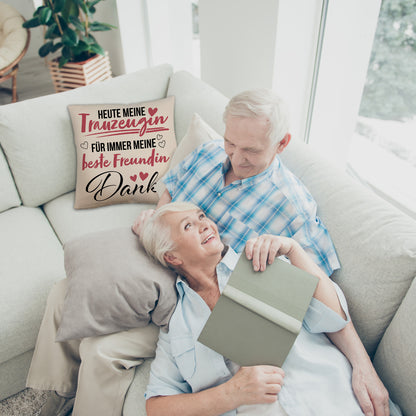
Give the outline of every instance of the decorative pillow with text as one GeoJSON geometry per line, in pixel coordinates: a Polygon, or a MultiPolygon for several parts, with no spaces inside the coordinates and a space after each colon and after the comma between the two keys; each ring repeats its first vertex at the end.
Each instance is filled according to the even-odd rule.
{"type": "Polygon", "coordinates": [[[176,148],[176,139],[174,129],[174,96],[155,101],[128,105],[107,104],[85,105],[70,105],[68,108],[71,118],[77,155],[77,177],[74,209],[91,208],[120,203],[157,203],[158,199],[156,184],[168,169],[172,155],[176,148]]]}

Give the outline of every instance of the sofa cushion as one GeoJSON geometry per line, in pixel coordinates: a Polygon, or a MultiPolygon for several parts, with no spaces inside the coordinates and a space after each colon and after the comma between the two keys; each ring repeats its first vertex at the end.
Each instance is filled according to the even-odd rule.
{"type": "Polygon", "coordinates": [[[282,160],[304,183],[318,203],[318,214],[326,225],[334,243],[342,267],[331,276],[342,288],[347,298],[352,319],[370,355],[373,355],[380,340],[398,308],[416,273],[416,222],[358,183],[338,168],[321,157],[308,145],[291,143],[282,154],[282,160]]]}
{"type": "Polygon", "coordinates": [[[211,86],[184,71],[178,71],[173,74],[170,80],[167,96],[173,95],[176,99],[175,104],[175,130],[178,143],[181,141],[187,130],[194,113],[198,113],[214,130],[223,135],[224,130],[224,124],[222,121],[222,115],[229,100],[223,95],[211,86]]]}
{"type": "Polygon", "coordinates": [[[73,209],[75,192],[71,192],[55,199],[44,205],[44,211],[62,244],[70,240],[92,232],[102,231],[120,227],[131,226],[141,211],[145,209],[154,208],[154,204],[120,204],[91,209],[77,210],[73,209]]]}
{"type": "Polygon", "coordinates": [[[172,68],[168,65],[163,65],[158,67],[124,75],[95,84],[61,93],[6,105],[0,106],[0,140],[7,158],[23,203],[28,206],[37,206],[75,189],[76,167],[76,157],[70,118],[67,109],[67,104],[128,103],[153,100],[165,97],[172,68]]]}
{"type": "Polygon", "coordinates": [[[1,212],[10,208],[19,206],[21,203],[19,196],[12,177],[6,160],[3,152],[0,147],[0,196],[1,194],[0,203],[0,212],[1,212]]]}
{"type": "Polygon", "coordinates": [[[153,360],[152,357],[144,360],[143,364],[137,367],[136,366],[135,375],[127,393],[124,403],[123,410],[123,416],[146,416],[146,412],[145,405],[144,395],[146,391],[150,373],[151,364],[153,360]]]}
{"type": "Polygon", "coordinates": [[[61,341],[108,334],[134,328],[144,327],[151,322],[162,327],[166,327],[176,305],[177,297],[175,286],[176,280],[176,273],[152,261],[146,253],[138,238],[128,226],[89,234],[67,242],[64,247],[65,259],[65,268],[68,280],[68,291],[65,298],[62,318],[56,340],[61,341]]]}
{"type": "Polygon", "coordinates": [[[77,158],[77,172],[75,208],[94,208],[112,204],[138,202],[157,203],[158,197],[155,187],[159,180],[169,168],[171,157],[176,147],[176,140],[174,126],[174,97],[168,97],[160,100],[123,105],[116,104],[74,105],[68,106],[72,122],[77,158]]]}
{"type": "Polygon", "coordinates": [[[398,310],[381,341],[374,358],[374,364],[377,371],[387,388],[393,400],[399,404],[404,414],[410,415],[415,413],[416,405],[416,381],[415,377],[416,371],[416,361],[414,357],[416,349],[416,277],[398,310]]]}
{"type": "Polygon", "coordinates": [[[42,318],[47,296],[52,285],[56,281],[65,277],[62,246],[54,233],[42,211],[38,208],[19,207],[3,212],[0,216],[0,251],[1,255],[0,280],[1,284],[0,299],[1,340],[0,347],[0,363],[4,362],[33,348],[42,318]]]}

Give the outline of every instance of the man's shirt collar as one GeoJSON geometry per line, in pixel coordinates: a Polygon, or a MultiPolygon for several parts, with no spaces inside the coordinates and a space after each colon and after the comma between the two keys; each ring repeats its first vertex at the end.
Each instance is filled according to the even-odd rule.
{"type": "MultiPolygon", "coordinates": [[[[280,168],[280,160],[278,156],[275,156],[274,160],[267,169],[257,175],[243,179],[232,182],[232,184],[236,184],[236,183],[240,186],[244,186],[249,185],[251,186],[261,182],[268,178],[273,174],[274,170],[280,168]]],[[[225,182],[225,176],[228,171],[231,167],[231,163],[228,155],[222,165],[222,173],[225,182]]]]}

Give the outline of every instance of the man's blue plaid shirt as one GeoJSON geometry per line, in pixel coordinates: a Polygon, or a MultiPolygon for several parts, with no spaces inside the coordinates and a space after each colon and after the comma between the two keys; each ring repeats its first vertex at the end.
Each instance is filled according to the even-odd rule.
{"type": "Polygon", "coordinates": [[[223,148],[223,142],[215,140],[201,145],[183,161],[168,172],[162,180],[174,201],[189,201],[200,207],[217,225],[223,242],[229,245],[237,252],[242,252],[248,239],[264,234],[280,235],[293,238],[299,242],[321,268],[330,276],[339,265],[334,246],[324,225],[316,214],[317,205],[305,186],[283,165],[278,156],[266,171],[246,179],[235,181],[224,188],[224,177],[231,164],[223,148]]]}

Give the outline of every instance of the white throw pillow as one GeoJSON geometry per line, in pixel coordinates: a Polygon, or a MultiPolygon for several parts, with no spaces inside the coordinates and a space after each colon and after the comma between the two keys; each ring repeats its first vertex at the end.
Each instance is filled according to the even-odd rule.
{"type": "MultiPolygon", "coordinates": [[[[204,143],[211,140],[223,139],[223,137],[219,134],[210,126],[196,113],[194,113],[185,135],[179,143],[175,152],[172,157],[170,165],[170,169],[174,167],[186,158],[191,152],[204,143]]],[[[162,181],[159,181],[155,187],[160,197],[166,189],[162,181]]]]}

